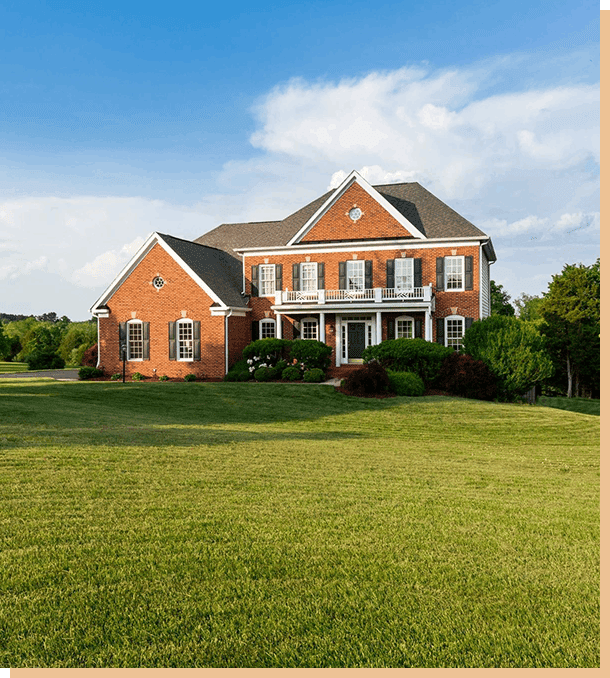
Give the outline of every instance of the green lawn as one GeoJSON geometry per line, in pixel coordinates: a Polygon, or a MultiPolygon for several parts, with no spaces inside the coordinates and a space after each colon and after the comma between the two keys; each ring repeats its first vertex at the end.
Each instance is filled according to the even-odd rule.
{"type": "Polygon", "coordinates": [[[556,397],[540,397],[537,401],[538,405],[566,410],[579,413],[600,416],[600,399],[556,397]]]}
{"type": "Polygon", "coordinates": [[[0,373],[12,373],[28,371],[28,367],[27,363],[10,362],[6,362],[0,361],[0,373]]]}
{"type": "Polygon", "coordinates": [[[361,400],[336,393],[330,386],[210,383],[60,383],[44,380],[0,381],[0,666],[342,667],[599,667],[599,418],[550,408],[498,404],[440,397],[361,400]]]}

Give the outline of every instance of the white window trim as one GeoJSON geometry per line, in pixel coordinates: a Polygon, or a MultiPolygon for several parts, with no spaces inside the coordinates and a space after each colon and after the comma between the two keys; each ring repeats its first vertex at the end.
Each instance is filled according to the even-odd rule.
{"type": "Polygon", "coordinates": [[[414,286],[414,258],[406,258],[395,259],[394,272],[394,285],[395,289],[406,290],[404,291],[413,290],[414,286]],[[398,286],[398,269],[401,264],[399,262],[409,262],[408,268],[410,269],[406,277],[410,278],[411,282],[411,286],[401,287],[398,286]]]}
{"type": "Polygon", "coordinates": [[[176,360],[179,362],[194,362],[194,324],[192,320],[187,318],[182,318],[176,322],[176,360]],[[192,344],[191,349],[191,354],[192,354],[190,358],[180,358],[180,325],[185,325],[190,323],[191,327],[191,340],[192,344]]]}
{"type": "Polygon", "coordinates": [[[275,295],[276,279],[276,268],[275,264],[260,264],[259,267],[258,277],[259,287],[259,295],[262,297],[272,297],[275,295]],[[263,282],[271,282],[273,288],[271,292],[267,293],[263,291],[263,282]],[[272,274],[270,280],[263,281],[263,270],[271,270],[272,274]]]}
{"type": "Polygon", "coordinates": [[[346,290],[363,291],[366,289],[366,281],[365,264],[364,260],[348,260],[346,263],[346,290]],[[350,269],[358,268],[362,272],[357,275],[352,277],[362,278],[362,286],[358,287],[350,288],[350,269]]]}
{"type": "Polygon", "coordinates": [[[316,291],[318,288],[318,262],[305,262],[300,264],[299,271],[299,286],[301,291],[316,291]],[[314,272],[313,278],[308,279],[313,281],[314,285],[312,290],[305,290],[304,283],[304,267],[311,267],[314,272]]]}
{"type": "MultiPolygon", "coordinates": [[[[460,315],[452,315],[445,317],[444,335],[445,339],[444,344],[447,347],[455,348],[449,345],[448,340],[449,340],[448,333],[448,321],[453,320],[461,320],[462,324],[462,336],[461,334],[462,340],[465,333],[465,317],[460,315]]],[[[460,349],[462,344],[460,342],[460,349]]]]}
{"type": "Polygon", "coordinates": [[[456,292],[465,291],[465,256],[461,255],[446,256],[444,264],[444,278],[445,276],[444,285],[444,290],[448,292],[456,292]],[[449,288],[448,285],[448,265],[447,267],[448,260],[461,260],[461,286],[449,288]]]}
{"type": "Polygon", "coordinates": [[[301,330],[301,338],[305,340],[309,340],[316,341],[319,339],[319,318],[313,317],[307,317],[302,319],[300,324],[301,330]],[[311,322],[315,323],[316,331],[316,335],[313,339],[304,337],[304,323],[311,322]]]}
{"type": "Polygon", "coordinates": [[[277,329],[276,320],[273,318],[264,318],[259,321],[259,339],[268,338],[275,338],[277,329]],[[273,337],[263,337],[263,324],[266,323],[273,324],[273,337]]]}
{"type": "Polygon", "coordinates": [[[142,355],[143,353],[143,321],[138,319],[132,319],[127,322],[126,331],[127,357],[127,361],[132,362],[143,362],[143,357],[139,358],[132,358],[130,354],[131,354],[130,327],[137,325],[140,325],[141,329],[142,343],[142,355]]]}
{"type": "Polygon", "coordinates": [[[395,339],[399,339],[398,332],[398,321],[411,321],[411,336],[408,338],[414,338],[415,334],[415,322],[414,317],[410,316],[403,315],[395,318],[395,339]]]}

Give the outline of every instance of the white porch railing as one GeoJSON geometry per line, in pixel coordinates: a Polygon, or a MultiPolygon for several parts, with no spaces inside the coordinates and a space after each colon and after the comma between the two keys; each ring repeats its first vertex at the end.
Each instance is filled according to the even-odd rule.
{"type": "Polygon", "coordinates": [[[432,298],[432,286],[416,287],[408,289],[388,288],[372,288],[360,290],[330,290],[300,291],[276,291],[275,296],[275,305],[292,304],[320,304],[348,302],[376,302],[380,303],[384,301],[413,301],[430,302],[432,298]]]}

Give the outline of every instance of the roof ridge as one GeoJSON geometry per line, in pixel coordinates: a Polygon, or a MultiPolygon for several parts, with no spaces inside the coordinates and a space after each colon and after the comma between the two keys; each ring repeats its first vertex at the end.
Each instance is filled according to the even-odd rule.
{"type": "Polygon", "coordinates": [[[211,246],[213,245],[208,245],[191,240],[189,240],[168,234],[163,234],[159,232],[155,232],[159,235],[165,238],[169,237],[170,238],[186,243],[190,245],[194,245],[207,248],[208,249],[215,250],[224,254],[228,254],[231,256],[228,252],[217,247],[211,246]]]}

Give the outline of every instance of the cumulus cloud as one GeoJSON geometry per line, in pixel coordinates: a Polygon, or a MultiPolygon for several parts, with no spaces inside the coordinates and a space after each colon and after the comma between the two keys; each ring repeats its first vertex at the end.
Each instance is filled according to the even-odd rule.
{"type": "Polygon", "coordinates": [[[108,285],[116,275],[129,261],[136,253],[145,241],[143,237],[138,237],[130,243],[123,245],[120,249],[107,251],[99,255],[72,274],[73,281],[79,286],[95,288],[101,285],[108,285]]]}

